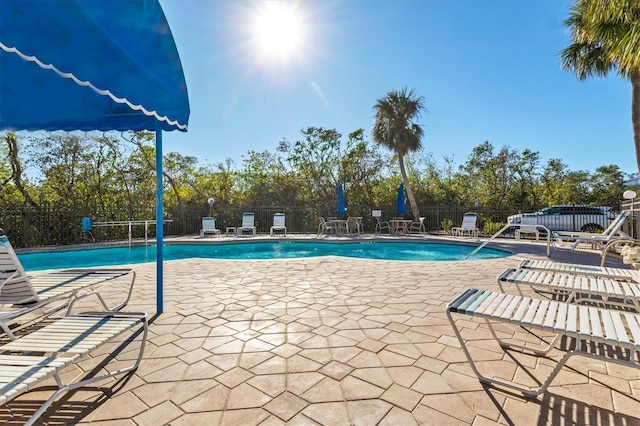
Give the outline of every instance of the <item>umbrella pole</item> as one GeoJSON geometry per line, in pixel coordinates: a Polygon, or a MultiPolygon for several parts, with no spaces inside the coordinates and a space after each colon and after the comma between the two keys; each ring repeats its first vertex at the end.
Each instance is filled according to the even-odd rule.
{"type": "Polygon", "coordinates": [[[156,262],[157,282],[157,314],[163,313],[163,176],[162,172],[163,168],[162,159],[162,131],[158,123],[156,130],[156,182],[156,240],[157,258],[156,262]]]}

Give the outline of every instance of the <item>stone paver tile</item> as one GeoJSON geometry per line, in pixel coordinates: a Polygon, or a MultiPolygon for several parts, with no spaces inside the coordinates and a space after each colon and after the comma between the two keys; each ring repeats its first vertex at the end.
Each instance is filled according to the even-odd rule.
{"type": "Polygon", "coordinates": [[[238,354],[217,354],[207,358],[206,361],[223,371],[227,371],[239,365],[240,355],[238,354]]]}
{"type": "Polygon", "coordinates": [[[377,426],[396,426],[400,425],[405,426],[417,426],[418,424],[411,412],[402,409],[396,406],[395,405],[377,426]]]}
{"type": "Polygon", "coordinates": [[[613,403],[615,408],[615,413],[623,415],[628,416],[638,421],[638,424],[640,424],[640,402],[635,398],[630,397],[629,395],[621,394],[617,392],[612,392],[613,399],[613,403]]]}
{"type": "Polygon", "coordinates": [[[382,367],[383,364],[378,357],[378,355],[369,351],[363,351],[348,361],[349,365],[355,368],[361,368],[382,367]]]}
{"type": "Polygon", "coordinates": [[[560,387],[553,387],[553,392],[558,395],[571,399],[578,400],[585,405],[599,408],[610,411],[614,410],[613,400],[610,389],[597,383],[592,384],[584,384],[568,385],[560,387]]]}
{"type": "Polygon", "coordinates": [[[359,400],[377,398],[384,393],[385,389],[376,386],[354,377],[348,376],[341,381],[342,390],[344,395],[347,400],[359,400]]]}
{"type": "MultiPolygon", "coordinates": [[[[446,415],[454,418],[467,424],[471,424],[474,420],[476,414],[457,393],[450,394],[425,395],[422,399],[419,406],[424,406],[438,411],[446,415]]],[[[416,414],[416,410],[414,410],[414,414],[416,414]]],[[[417,415],[415,416],[420,420],[417,415]]]]}
{"type": "Polygon", "coordinates": [[[319,373],[315,372],[308,372],[306,373],[294,373],[286,375],[286,386],[287,390],[296,395],[301,395],[323,379],[325,376],[319,373]]]}
{"type": "Polygon", "coordinates": [[[349,425],[351,423],[346,402],[328,402],[326,403],[320,403],[307,406],[302,413],[313,420],[323,425],[349,425]]]}
{"type": "Polygon", "coordinates": [[[381,350],[387,345],[379,340],[375,340],[368,338],[358,342],[357,346],[368,351],[372,352],[377,353],[381,350]]]}
{"type": "Polygon", "coordinates": [[[338,347],[336,348],[332,348],[330,349],[333,360],[344,363],[346,363],[362,352],[362,349],[355,347],[338,347]]]}
{"type": "Polygon", "coordinates": [[[266,361],[274,356],[274,354],[270,352],[250,352],[241,354],[240,359],[238,365],[243,368],[248,370],[261,363],[266,361]]]}
{"type": "Polygon", "coordinates": [[[411,344],[388,344],[384,349],[394,353],[405,356],[414,360],[414,361],[418,359],[422,355],[415,345],[411,344]]]}
{"type": "Polygon", "coordinates": [[[245,342],[243,350],[245,352],[258,352],[269,351],[273,349],[276,345],[272,344],[260,339],[256,338],[245,342]]]}
{"type": "MultiPolygon", "coordinates": [[[[534,424],[539,425],[541,416],[540,415],[541,408],[538,402],[530,402],[518,397],[508,397],[503,405],[503,409],[501,418],[498,422],[507,422],[511,424],[534,424]]],[[[544,422],[545,426],[550,423],[544,422]]]]}
{"type": "Polygon", "coordinates": [[[296,415],[309,404],[308,403],[292,393],[284,392],[274,399],[267,403],[264,407],[266,410],[275,415],[283,421],[287,421],[296,415]]]}
{"type": "Polygon", "coordinates": [[[503,423],[500,423],[496,421],[488,419],[482,416],[478,415],[475,419],[473,423],[473,426],[499,426],[503,423]]]}
{"type": "Polygon", "coordinates": [[[173,394],[174,390],[178,387],[179,383],[148,383],[150,384],[145,384],[134,389],[132,391],[143,403],[149,407],[152,407],[168,400],[169,396],[173,394]]]}
{"type": "Polygon", "coordinates": [[[414,417],[420,425],[446,425],[457,426],[455,425],[463,426],[471,424],[471,422],[466,422],[426,406],[420,404],[413,412],[414,417]]]}
{"type": "Polygon", "coordinates": [[[322,368],[322,364],[301,356],[299,355],[294,355],[287,359],[286,362],[287,373],[292,373],[305,372],[316,371],[322,368]]]}
{"type": "MultiPolygon", "coordinates": [[[[174,404],[179,405],[219,385],[214,380],[208,379],[203,379],[201,380],[185,380],[178,382],[173,391],[173,392],[168,395],[171,395],[170,399],[174,404]]],[[[167,394],[161,391],[160,394],[167,394]]]]}
{"type": "Polygon", "coordinates": [[[284,343],[279,346],[272,349],[271,352],[276,354],[284,358],[288,358],[298,353],[298,352],[302,351],[302,349],[296,346],[289,343],[284,343]]]}
{"type": "Polygon", "coordinates": [[[422,394],[396,384],[393,384],[390,388],[385,391],[381,398],[390,403],[411,412],[422,398],[422,394]]]}
{"type": "Polygon", "coordinates": [[[225,407],[228,396],[230,392],[229,388],[222,385],[219,385],[181,404],[181,409],[188,413],[199,412],[205,412],[223,410],[225,407]]]}
{"type": "Polygon", "coordinates": [[[428,356],[424,356],[419,359],[413,364],[416,367],[439,374],[443,372],[449,365],[448,363],[434,358],[426,357],[428,356]]]}
{"type": "Polygon", "coordinates": [[[384,389],[386,389],[394,383],[386,368],[380,367],[374,368],[361,368],[354,370],[351,374],[352,376],[360,379],[384,389]]]}
{"type": "Polygon", "coordinates": [[[226,386],[232,388],[244,382],[253,377],[252,373],[240,367],[237,367],[232,369],[217,376],[216,380],[226,386]]]}
{"type": "Polygon", "coordinates": [[[179,359],[188,364],[193,364],[199,361],[206,359],[211,356],[210,352],[206,350],[201,348],[197,348],[197,349],[187,352],[183,354],[178,357],[179,359]]]}
{"type": "Polygon", "coordinates": [[[412,366],[404,366],[402,367],[391,367],[387,368],[387,371],[394,382],[398,384],[407,388],[410,388],[415,382],[424,372],[424,370],[420,368],[412,366]]]}
{"type": "Polygon", "coordinates": [[[271,415],[265,409],[255,408],[251,409],[228,410],[224,411],[220,425],[221,426],[254,426],[260,424],[271,415]]]}
{"type": "Polygon", "coordinates": [[[325,375],[337,380],[341,380],[350,373],[354,370],[354,368],[346,364],[341,363],[336,361],[332,361],[320,369],[319,372],[325,375]]]}
{"type": "Polygon", "coordinates": [[[275,397],[284,391],[286,388],[287,375],[283,374],[271,374],[267,375],[261,375],[255,376],[248,380],[247,383],[259,390],[272,397],[275,397]]]}
{"type": "Polygon", "coordinates": [[[365,400],[361,401],[347,401],[347,407],[352,426],[358,426],[377,425],[390,411],[393,406],[385,401],[377,400],[365,400]]]}
{"type": "Polygon", "coordinates": [[[209,362],[203,360],[192,364],[187,369],[182,379],[183,380],[208,379],[214,378],[222,372],[222,370],[210,364],[209,362]]]}
{"type": "Polygon", "coordinates": [[[317,362],[321,364],[326,364],[333,360],[333,355],[331,349],[327,348],[323,348],[321,349],[305,349],[298,352],[299,355],[317,362]]]}
{"type": "Polygon", "coordinates": [[[160,358],[177,357],[187,352],[188,351],[172,343],[167,343],[169,344],[164,344],[155,348],[156,349],[149,351],[146,347],[145,350],[149,356],[153,356],[155,358],[160,358]]]}
{"type": "Polygon", "coordinates": [[[151,408],[133,418],[136,423],[141,426],[154,426],[160,424],[170,424],[175,419],[181,416],[183,412],[171,402],[166,402],[151,408]]]}
{"type": "MultiPolygon", "coordinates": [[[[465,402],[465,404],[469,407],[477,414],[493,421],[498,421],[502,410],[506,396],[500,391],[496,389],[491,391],[491,394],[485,391],[471,392],[460,392],[456,394],[465,402]]],[[[439,407],[431,407],[435,409],[439,407]]]]}
{"type": "Polygon", "coordinates": [[[271,399],[268,395],[245,383],[244,383],[230,390],[227,402],[227,409],[237,409],[256,408],[261,407],[271,399]]]}
{"type": "Polygon", "coordinates": [[[337,331],[335,328],[329,327],[325,325],[323,325],[313,330],[313,333],[326,337],[327,337],[333,334],[337,331]]]}
{"type": "Polygon", "coordinates": [[[216,354],[238,354],[242,352],[244,347],[245,343],[239,340],[234,340],[229,342],[218,346],[214,348],[209,349],[211,353],[216,354]]]}
{"type": "Polygon", "coordinates": [[[132,395],[130,391],[128,393],[117,395],[108,399],[104,404],[100,405],[92,412],[91,417],[92,421],[99,421],[104,420],[133,418],[135,416],[146,411],[148,408],[140,399],[132,395]]]}
{"type": "Polygon", "coordinates": [[[250,370],[252,373],[257,375],[262,374],[277,374],[286,372],[287,360],[281,357],[277,356],[273,356],[273,357],[251,368],[250,370]]]}
{"type": "Polygon", "coordinates": [[[344,401],[344,396],[339,382],[326,376],[325,378],[305,392],[300,396],[309,402],[314,403],[318,403],[336,401],[344,401]]]}
{"type": "Polygon", "coordinates": [[[384,365],[388,367],[395,366],[405,366],[412,365],[415,361],[415,359],[402,355],[389,351],[385,348],[377,354],[378,357],[382,363],[384,365]]]}
{"type": "Polygon", "coordinates": [[[210,412],[198,413],[191,413],[185,414],[179,417],[171,422],[171,426],[182,426],[205,425],[217,425],[221,421],[222,417],[223,411],[208,411],[210,412]]]}

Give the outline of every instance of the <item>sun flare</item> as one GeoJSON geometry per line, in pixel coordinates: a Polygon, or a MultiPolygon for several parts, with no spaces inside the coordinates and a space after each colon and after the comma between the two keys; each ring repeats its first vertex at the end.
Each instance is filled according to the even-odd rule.
{"type": "Polygon", "coordinates": [[[289,61],[302,54],[303,48],[305,42],[304,17],[295,3],[270,1],[260,3],[253,17],[251,28],[251,33],[254,47],[259,58],[265,61],[289,61]]]}

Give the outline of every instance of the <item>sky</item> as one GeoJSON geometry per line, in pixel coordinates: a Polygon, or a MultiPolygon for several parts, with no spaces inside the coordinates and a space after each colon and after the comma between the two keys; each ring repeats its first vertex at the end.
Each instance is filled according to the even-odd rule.
{"type": "Polygon", "coordinates": [[[188,132],[164,132],[163,149],[197,157],[200,163],[214,165],[230,159],[239,167],[248,151],[275,151],[281,140],[292,142],[302,139],[301,129],[312,126],[338,130],[345,140],[350,132],[363,128],[369,140],[374,120],[373,104],[387,93],[407,87],[423,97],[427,109],[417,122],[424,128],[423,148],[440,165],[449,157],[457,166],[465,162],[475,147],[488,140],[497,149],[507,146],[520,152],[527,149],[539,152],[544,165],[549,159],[561,159],[570,169],[594,172],[598,166],[616,164],[625,173],[637,173],[631,122],[631,84],[613,73],[607,77],[578,81],[574,74],[561,68],[559,52],[570,44],[570,31],[564,26],[572,1],[566,0],[367,0],[253,1],[237,0],[160,0],[174,37],[183,66],[189,94],[191,113],[188,132]]]}

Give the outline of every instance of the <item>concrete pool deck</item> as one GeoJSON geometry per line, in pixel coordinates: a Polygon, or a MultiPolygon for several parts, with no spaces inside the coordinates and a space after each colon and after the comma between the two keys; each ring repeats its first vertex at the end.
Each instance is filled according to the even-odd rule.
{"type": "MultiPolygon", "coordinates": [[[[518,254],[503,259],[438,262],[389,261],[328,257],[297,259],[242,261],[195,259],[164,262],[164,313],[155,316],[155,263],[132,265],[138,274],[134,295],[126,310],[148,312],[151,320],[149,339],[142,364],[134,374],[63,395],[40,419],[47,424],[171,425],[309,425],[516,424],[521,425],[582,424],[640,424],[640,370],[579,357],[570,360],[545,394],[532,401],[511,392],[481,385],[470,368],[443,310],[453,297],[469,287],[498,290],[495,279],[500,272],[526,258],[546,258],[546,243],[510,241],[502,244],[518,254]]],[[[547,372],[550,359],[506,354],[492,341],[485,323],[457,320],[482,369],[509,378],[523,376],[514,359],[532,369],[547,372]]],[[[52,392],[55,381],[50,386],[40,387],[0,407],[0,423],[22,424],[52,392]]],[[[599,265],[600,257],[594,253],[572,253],[567,250],[553,250],[551,260],[599,265]]],[[[69,368],[70,376],[93,370],[97,361],[90,358],[69,368]]],[[[116,363],[131,359],[137,342],[116,354],[116,363]]],[[[527,338],[521,330],[501,328],[501,332],[527,338]]],[[[117,285],[108,289],[107,298],[121,290],[117,285]]],[[[549,356],[556,360],[561,351],[553,351],[549,356]]]]}

